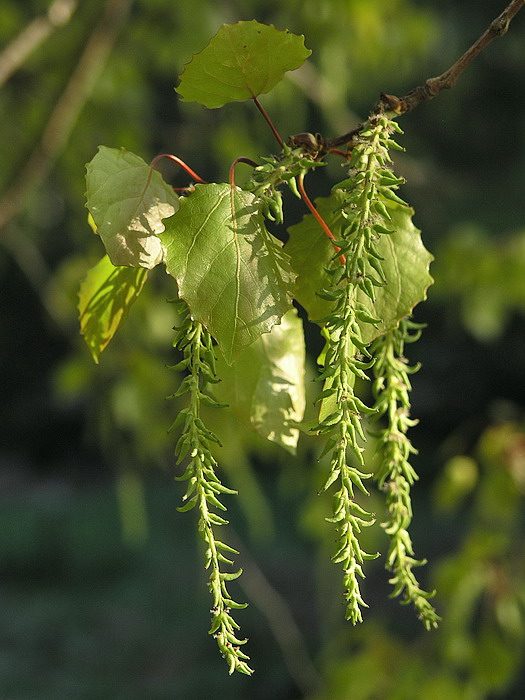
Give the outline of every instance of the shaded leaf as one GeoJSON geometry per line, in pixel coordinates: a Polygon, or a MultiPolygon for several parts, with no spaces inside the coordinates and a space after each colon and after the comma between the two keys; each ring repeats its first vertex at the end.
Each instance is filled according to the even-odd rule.
{"type": "Polygon", "coordinates": [[[295,454],[299,433],[294,423],[302,420],[305,408],[304,376],[305,372],[305,346],[302,322],[293,308],[283,316],[281,324],[273,326],[271,332],[262,335],[238,356],[232,368],[223,361],[219,361],[218,375],[222,380],[214,389],[215,394],[222,400],[228,403],[232,411],[240,421],[253,429],[264,438],[274,442],[295,454]]]}
{"type": "Polygon", "coordinates": [[[233,101],[243,101],[268,92],[280,81],[286,72],[300,67],[311,52],[304,45],[304,38],[252,20],[229,25],[224,24],[201,52],[193,56],[190,62],[185,65],[177,91],[185,101],[195,101],[209,108],[216,108],[233,101]]]}
{"type": "Polygon", "coordinates": [[[197,185],[192,196],[181,199],[179,211],[166,222],[166,230],[161,236],[165,249],[167,271],[177,280],[180,295],[188,304],[194,318],[203,323],[218,343],[221,351],[228,363],[262,334],[269,331],[291,307],[291,290],[295,276],[279,241],[270,235],[258,210],[258,200],[251,194],[225,184],[197,185]]]}
{"type": "MultiPolygon", "coordinates": [[[[426,291],[433,281],[429,273],[429,267],[433,257],[423,245],[419,231],[412,222],[413,209],[394,202],[387,202],[388,213],[391,218],[390,225],[394,232],[390,235],[381,235],[376,245],[376,249],[383,259],[381,263],[387,281],[387,285],[375,288],[376,300],[375,304],[359,289],[358,299],[369,312],[370,316],[381,318],[381,323],[374,325],[364,322],[360,322],[364,342],[368,343],[397,325],[401,319],[410,314],[415,306],[426,298],[426,291]]],[[[330,288],[330,277],[325,271],[334,255],[334,249],[313,216],[308,214],[298,223],[289,228],[290,238],[284,250],[290,255],[293,268],[297,273],[295,297],[307,312],[311,321],[321,319],[331,311],[333,303],[316,295],[325,286],[330,288]]],[[[345,195],[340,191],[335,191],[329,197],[317,199],[316,206],[336,237],[341,238],[341,226],[345,223],[340,211],[345,195]]]]}
{"type": "Polygon", "coordinates": [[[86,205],[93,218],[110,259],[115,266],[124,266],[152,268],[162,261],[162,249],[158,234],[164,231],[163,220],[173,215],[178,208],[178,197],[173,190],[162,178],[159,172],[154,170],[138,156],[123,149],[116,149],[100,146],[97,154],[87,166],[87,176],[86,205]]]}
{"type": "Polygon", "coordinates": [[[115,267],[106,255],[92,268],[88,272],[80,287],[78,307],[79,311],[81,332],[94,360],[98,363],[99,357],[102,352],[116,333],[117,329],[127,316],[129,309],[140,293],[144,285],[148,273],[144,268],[115,267]]]}

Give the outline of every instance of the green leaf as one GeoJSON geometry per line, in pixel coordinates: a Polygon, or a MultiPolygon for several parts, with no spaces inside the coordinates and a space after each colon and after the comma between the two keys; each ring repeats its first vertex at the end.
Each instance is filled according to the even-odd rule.
{"type": "Polygon", "coordinates": [[[180,295],[188,304],[193,318],[201,322],[216,340],[225,359],[230,365],[240,352],[273,327],[291,307],[292,288],[295,277],[291,269],[288,256],[283,253],[281,243],[270,235],[258,210],[259,200],[252,194],[226,184],[197,185],[192,195],[181,199],[179,211],[167,221],[166,230],[161,236],[165,249],[167,272],[177,280],[180,295]]]}
{"type": "MultiPolygon", "coordinates": [[[[364,343],[369,343],[375,338],[396,327],[401,319],[410,314],[415,306],[426,298],[426,291],[433,281],[429,273],[429,267],[433,257],[423,245],[419,231],[412,222],[413,209],[394,202],[387,202],[387,209],[391,220],[389,224],[393,230],[392,235],[381,235],[376,245],[377,252],[384,259],[381,263],[387,282],[385,286],[375,288],[376,302],[372,303],[368,296],[359,289],[358,300],[369,312],[371,316],[381,319],[381,323],[374,325],[360,321],[364,343]]],[[[293,268],[297,273],[295,297],[307,312],[310,319],[315,321],[329,315],[333,303],[321,298],[316,294],[325,286],[330,287],[330,278],[325,269],[335,254],[335,250],[312,215],[308,214],[298,223],[289,228],[290,238],[284,250],[290,255],[293,268]]],[[[329,197],[316,199],[316,207],[338,240],[341,238],[341,227],[346,224],[340,211],[345,195],[340,191],[335,191],[329,197]]]]}
{"type": "Polygon", "coordinates": [[[163,220],[173,215],[178,208],[178,197],[173,190],[162,178],[159,172],[154,170],[139,157],[123,149],[116,149],[100,146],[99,151],[87,166],[87,176],[86,205],[94,220],[111,262],[116,266],[124,266],[152,268],[163,260],[163,251],[158,235],[165,230],[163,220]]]}
{"type": "Polygon", "coordinates": [[[192,57],[191,61],[185,65],[177,91],[185,101],[195,101],[209,108],[216,108],[233,101],[243,101],[268,92],[281,80],[286,72],[299,68],[311,53],[304,45],[304,38],[252,20],[239,22],[232,25],[223,25],[202,51],[192,57]]]}
{"type": "Polygon", "coordinates": [[[240,354],[232,368],[219,359],[218,374],[222,381],[213,390],[221,400],[226,401],[237,418],[264,438],[277,443],[294,455],[300,431],[293,424],[302,420],[305,408],[304,376],[305,372],[305,347],[302,322],[293,308],[283,316],[281,324],[273,326],[271,332],[261,335],[256,341],[240,354]]]}
{"type": "Polygon", "coordinates": [[[80,317],[80,326],[82,334],[95,362],[99,362],[99,356],[113,337],[120,325],[127,316],[129,309],[140,293],[144,285],[148,273],[144,268],[115,267],[106,254],[88,273],[80,287],[78,308],[80,317]]]}

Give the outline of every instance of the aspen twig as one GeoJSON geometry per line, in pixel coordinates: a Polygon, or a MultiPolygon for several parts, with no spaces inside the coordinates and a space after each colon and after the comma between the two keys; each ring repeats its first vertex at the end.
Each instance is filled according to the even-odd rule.
{"type": "Polygon", "coordinates": [[[423,86],[419,86],[410,91],[407,95],[400,99],[400,105],[394,111],[400,114],[410,111],[426,100],[435,97],[443,90],[453,88],[460,76],[470,63],[497,37],[502,36],[506,33],[513,18],[525,4],[525,0],[512,0],[502,13],[495,19],[478,39],[451,67],[439,76],[428,79],[423,86]]]}
{"type": "MultiPolygon", "coordinates": [[[[389,111],[397,115],[402,115],[412,110],[425,100],[432,99],[442,91],[454,87],[460,76],[470,63],[491,43],[493,39],[506,33],[513,18],[525,4],[525,0],[512,0],[499,16],[493,20],[487,29],[477,40],[455,63],[439,76],[427,79],[424,85],[416,87],[404,96],[400,98],[394,95],[382,94],[379,102],[373,110],[372,114],[385,111],[389,111]]],[[[331,149],[352,141],[359,134],[363,127],[362,125],[336,138],[322,140],[322,152],[325,153],[331,149]]]]}

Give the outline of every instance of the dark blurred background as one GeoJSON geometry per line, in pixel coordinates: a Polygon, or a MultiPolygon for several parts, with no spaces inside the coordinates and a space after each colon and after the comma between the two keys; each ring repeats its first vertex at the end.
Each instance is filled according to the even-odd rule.
{"type": "MultiPolygon", "coordinates": [[[[239,616],[257,674],[230,679],[208,632],[209,602],[194,514],[176,513],[182,493],[172,455],[175,436],[167,433],[178,405],[165,399],[177,386],[177,376],[166,368],[174,360],[170,279],[158,269],[118,336],[95,367],[78,332],[76,297],[81,279],[103,251],[88,227],[84,205],[84,168],[99,144],[130,149],[148,161],[158,153],[175,152],[209,181],[226,181],[230,163],[239,155],[256,158],[275,149],[271,133],[251,104],[233,104],[215,111],[179,101],[173,89],[184,64],[225,23],[254,18],[303,35],[314,55],[261,100],[283,135],[310,131],[333,137],[357,126],[382,91],[400,95],[449,67],[503,9],[505,0],[325,0],[173,2],[169,0],[3,0],[0,10],[0,387],[0,699],[5,700],[235,698],[336,700],[521,698],[525,689],[525,200],[525,12],[518,14],[506,36],[491,43],[451,90],[400,119],[406,151],[396,159],[396,170],[408,180],[402,194],[416,210],[415,221],[436,261],[431,269],[436,282],[414,316],[428,325],[421,340],[410,348],[410,359],[424,366],[413,379],[413,413],[421,422],[412,432],[420,481],[415,485],[413,536],[417,555],[430,560],[419,576],[427,587],[437,587],[436,606],[443,619],[439,631],[426,633],[411,611],[392,600],[383,560],[372,561],[363,591],[371,607],[358,629],[344,623],[338,569],[330,562],[333,528],[324,521],[330,503],[315,495],[323,479],[315,442],[304,440],[296,459],[244,432],[226,414],[219,417],[224,446],[219,457],[226,481],[241,493],[230,501],[231,538],[243,551],[239,596],[251,603],[239,616]]],[[[336,164],[309,175],[310,195],[326,194],[342,173],[336,164]]],[[[378,526],[366,533],[369,549],[386,551],[385,535],[378,526]]],[[[173,185],[187,185],[187,177],[168,163],[162,173],[173,185]]],[[[316,329],[308,328],[311,368],[320,343],[316,329]]],[[[300,203],[286,201],[290,223],[305,213],[300,203]]],[[[374,494],[372,508],[381,516],[382,495],[374,494]]]]}

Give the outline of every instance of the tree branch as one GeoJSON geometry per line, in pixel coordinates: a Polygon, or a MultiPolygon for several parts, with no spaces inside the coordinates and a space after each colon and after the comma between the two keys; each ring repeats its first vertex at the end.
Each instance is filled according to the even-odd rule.
{"type": "Polygon", "coordinates": [[[436,96],[443,90],[453,88],[461,74],[474,59],[497,37],[502,36],[506,33],[513,18],[525,4],[525,0],[512,0],[502,13],[492,22],[484,33],[479,38],[451,67],[439,76],[428,79],[423,86],[419,86],[410,91],[404,98],[398,98],[398,104],[395,97],[392,105],[391,96],[382,96],[382,101],[384,105],[386,97],[386,108],[392,108],[398,114],[403,114],[415,108],[422,102],[436,96]]]}
{"type": "MultiPolygon", "coordinates": [[[[372,114],[387,111],[400,115],[407,113],[424,101],[435,97],[443,90],[453,88],[461,74],[474,59],[491,43],[493,39],[506,33],[513,18],[525,4],[525,0],[512,0],[499,16],[493,20],[487,29],[469,49],[447,70],[439,76],[427,79],[424,85],[415,88],[401,98],[393,95],[381,94],[380,101],[372,110],[372,114]]],[[[355,129],[335,138],[321,140],[321,153],[323,154],[336,147],[350,142],[357,137],[363,126],[363,124],[355,129]]]]}
{"type": "Polygon", "coordinates": [[[237,549],[242,548],[243,553],[242,558],[243,574],[239,579],[239,585],[243,589],[253,605],[257,607],[267,620],[270,629],[282,653],[283,659],[291,677],[303,695],[308,696],[321,686],[321,679],[315,666],[310,657],[309,651],[302,634],[285,600],[281,595],[271,584],[255,561],[247,554],[248,548],[242,544],[238,535],[230,528],[230,537],[237,549]]]}

